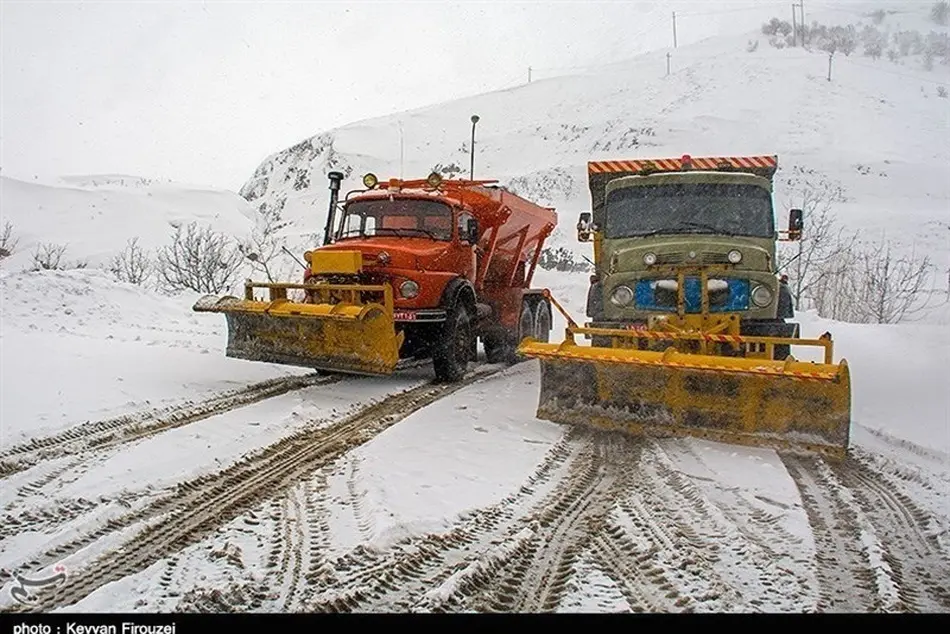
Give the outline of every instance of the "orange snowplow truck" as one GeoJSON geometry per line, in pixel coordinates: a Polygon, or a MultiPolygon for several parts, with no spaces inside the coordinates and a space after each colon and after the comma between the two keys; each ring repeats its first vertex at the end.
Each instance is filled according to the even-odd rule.
{"type": "Polygon", "coordinates": [[[545,241],[557,223],[555,210],[534,204],[487,180],[443,180],[437,172],[422,180],[380,182],[372,173],[363,177],[364,189],[351,191],[340,201],[341,172],[330,172],[330,206],[322,246],[304,254],[307,267],[302,283],[245,283],[245,298],[205,296],[194,305],[195,312],[224,312],[229,328],[227,351],[229,357],[356,374],[385,375],[395,371],[401,359],[432,359],[436,378],[446,383],[460,380],[477,356],[477,342],[480,337],[489,363],[515,361],[517,344],[525,337],[548,341],[551,328],[551,306],[541,290],[529,288],[545,241]]]}

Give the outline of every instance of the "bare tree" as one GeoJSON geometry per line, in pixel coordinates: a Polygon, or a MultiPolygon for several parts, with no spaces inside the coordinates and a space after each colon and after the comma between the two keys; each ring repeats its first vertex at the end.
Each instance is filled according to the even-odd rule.
{"type": "Polygon", "coordinates": [[[857,44],[857,39],[855,29],[850,25],[846,27],[836,26],[829,28],[821,27],[819,31],[818,48],[828,54],[828,72],[827,79],[830,83],[832,72],[832,61],[835,54],[839,52],[847,56],[853,52],[857,44]]]}
{"type": "Polygon", "coordinates": [[[16,248],[18,241],[18,239],[13,236],[13,225],[9,221],[4,224],[2,232],[0,232],[0,261],[12,255],[16,248]]]}
{"type": "Polygon", "coordinates": [[[176,227],[171,239],[171,244],[160,248],[157,253],[157,270],[159,281],[169,290],[191,290],[203,293],[219,293],[229,291],[233,286],[240,269],[244,257],[236,242],[226,235],[213,231],[210,226],[200,227],[195,221],[187,225],[176,227]]]}
{"type": "Polygon", "coordinates": [[[931,19],[936,23],[945,27],[948,23],[948,16],[950,16],[950,3],[944,0],[940,0],[932,5],[931,10],[931,19]]]}
{"type": "Polygon", "coordinates": [[[843,188],[815,171],[797,166],[785,183],[790,189],[791,200],[785,203],[787,207],[797,207],[803,210],[803,231],[800,239],[780,252],[780,269],[789,276],[789,288],[797,306],[803,306],[803,300],[816,304],[821,303],[818,286],[823,278],[841,264],[840,255],[848,251],[857,239],[857,233],[847,231],[839,225],[832,212],[834,205],[845,200],[843,188]]]}
{"type": "Polygon", "coordinates": [[[812,307],[823,317],[840,321],[861,322],[853,296],[853,278],[856,265],[854,251],[833,249],[833,255],[822,262],[819,268],[820,274],[815,275],[812,283],[807,292],[807,298],[812,307]]]}
{"type": "Polygon", "coordinates": [[[918,257],[913,252],[908,256],[896,256],[889,241],[883,239],[875,244],[863,245],[853,260],[853,273],[850,277],[852,288],[850,294],[857,313],[855,322],[889,324],[899,322],[927,308],[927,301],[921,302],[921,296],[934,268],[929,256],[918,257]]]}
{"type": "Polygon", "coordinates": [[[124,250],[113,258],[110,266],[110,270],[118,281],[140,285],[144,284],[153,275],[153,265],[145,251],[138,244],[138,237],[128,241],[124,250]]]}
{"type": "Polygon", "coordinates": [[[33,255],[32,271],[49,270],[82,269],[86,268],[88,263],[84,261],[69,262],[65,260],[65,253],[68,245],[59,245],[51,243],[38,244],[33,255]]]}
{"type": "Polygon", "coordinates": [[[243,256],[250,262],[252,269],[264,274],[269,282],[278,282],[274,273],[274,262],[282,253],[282,249],[277,237],[278,232],[290,223],[280,221],[279,212],[264,212],[260,218],[257,226],[253,232],[249,243],[239,245],[239,249],[243,256]]]}

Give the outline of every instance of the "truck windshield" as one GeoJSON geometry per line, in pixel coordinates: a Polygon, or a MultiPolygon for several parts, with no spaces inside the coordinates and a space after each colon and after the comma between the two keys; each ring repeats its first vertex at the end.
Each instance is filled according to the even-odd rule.
{"type": "Polygon", "coordinates": [[[693,183],[656,186],[635,186],[616,190],[607,195],[606,206],[605,238],[619,238],[669,233],[700,233],[771,238],[774,234],[773,212],[770,192],[756,185],[732,184],[693,183]]]}
{"type": "Polygon", "coordinates": [[[408,199],[382,199],[351,202],[346,206],[340,229],[339,238],[383,236],[412,237],[425,237],[442,241],[450,241],[452,237],[452,209],[447,205],[439,201],[408,199]]]}

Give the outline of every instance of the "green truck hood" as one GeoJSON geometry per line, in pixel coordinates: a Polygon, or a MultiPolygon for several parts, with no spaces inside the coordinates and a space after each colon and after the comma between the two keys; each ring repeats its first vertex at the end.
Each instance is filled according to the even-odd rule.
{"type": "Polygon", "coordinates": [[[774,243],[771,239],[735,236],[722,236],[692,233],[694,234],[660,235],[609,240],[603,243],[603,254],[608,273],[645,271],[647,267],[643,259],[645,254],[654,253],[657,257],[656,266],[694,264],[698,265],[729,264],[728,253],[737,249],[742,255],[742,260],[733,268],[740,270],[771,272],[775,269],[774,243]]]}

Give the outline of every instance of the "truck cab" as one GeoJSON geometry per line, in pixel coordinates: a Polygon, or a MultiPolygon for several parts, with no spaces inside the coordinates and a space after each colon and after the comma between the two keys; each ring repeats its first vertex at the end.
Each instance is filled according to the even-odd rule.
{"type": "Polygon", "coordinates": [[[339,225],[332,243],[321,248],[322,253],[359,251],[362,257],[360,282],[371,284],[386,283],[392,285],[396,321],[441,320],[446,315],[440,308],[443,293],[449,283],[460,276],[470,280],[475,280],[479,227],[469,207],[440,193],[429,195],[412,192],[371,191],[357,195],[342,204],[339,225]]]}
{"type": "MultiPolygon", "coordinates": [[[[797,337],[798,325],[787,321],[794,316],[790,292],[777,275],[776,243],[780,236],[775,224],[772,194],[773,162],[758,165],[737,157],[738,166],[721,159],[703,170],[687,157],[659,161],[661,167],[632,165],[626,160],[614,171],[591,171],[591,189],[597,192],[594,215],[582,213],[578,225],[578,240],[594,241],[595,269],[588,292],[587,311],[591,328],[664,329],[732,332],[750,336],[797,337]]],[[[801,211],[790,211],[788,234],[796,240],[801,230],[801,211]]]]}

